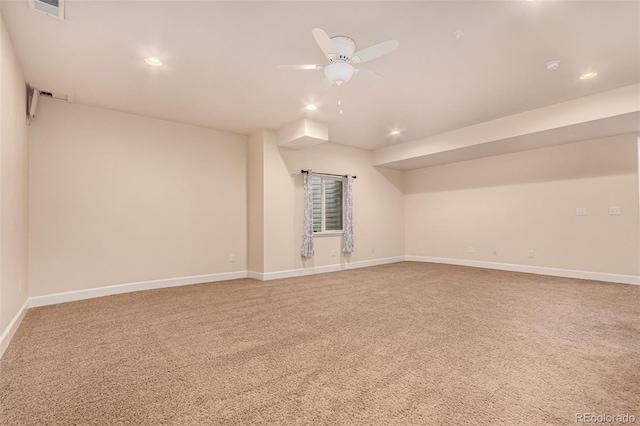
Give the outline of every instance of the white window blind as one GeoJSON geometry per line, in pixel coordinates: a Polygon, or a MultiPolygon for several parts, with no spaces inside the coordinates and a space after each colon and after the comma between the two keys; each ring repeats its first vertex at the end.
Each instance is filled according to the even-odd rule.
{"type": "Polygon", "coordinates": [[[313,176],[312,185],[313,183],[313,233],[332,232],[343,232],[343,178],[334,178],[322,176],[313,176]]]}

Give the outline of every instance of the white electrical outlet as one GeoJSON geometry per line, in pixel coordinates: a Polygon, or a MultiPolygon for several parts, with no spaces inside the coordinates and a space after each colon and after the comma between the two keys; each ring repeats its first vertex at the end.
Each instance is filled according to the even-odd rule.
{"type": "Polygon", "coordinates": [[[331,253],[331,256],[334,257],[335,257],[336,253],[335,255],[335,249],[333,249],[331,253]]]}
{"type": "Polygon", "coordinates": [[[528,250],[528,257],[530,258],[534,258],[534,250],[528,250]]]}
{"type": "Polygon", "coordinates": [[[467,250],[468,250],[469,253],[475,253],[475,248],[471,246],[469,246],[467,250]]]}
{"type": "Polygon", "coordinates": [[[576,216],[586,216],[586,208],[576,208],[576,216]]]}
{"type": "Polygon", "coordinates": [[[492,251],[493,256],[494,255],[498,255],[498,249],[494,248],[492,251]]]}
{"type": "Polygon", "coordinates": [[[18,285],[18,289],[19,293],[22,293],[22,282],[23,281],[19,280],[18,285]]]}
{"type": "Polygon", "coordinates": [[[619,215],[621,214],[621,210],[620,207],[610,207],[609,210],[609,215],[619,215]]]}
{"type": "Polygon", "coordinates": [[[372,247],[371,250],[371,252],[375,252],[375,247],[372,247]]]}
{"type": "Polygon", "coordinates": [[[232,253],[229,257],[229,262],[235,262],[235,255],[233,254],[232,253]]]}

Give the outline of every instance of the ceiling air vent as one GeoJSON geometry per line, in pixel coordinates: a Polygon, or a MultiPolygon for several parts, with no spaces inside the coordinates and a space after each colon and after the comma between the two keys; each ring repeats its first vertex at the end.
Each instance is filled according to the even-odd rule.
{"type": "Polygon", "coordinates": [[[34,10],[57,18],[63,20],[64,18],[64,0],[29,0],[29,7],[34,10]]]}

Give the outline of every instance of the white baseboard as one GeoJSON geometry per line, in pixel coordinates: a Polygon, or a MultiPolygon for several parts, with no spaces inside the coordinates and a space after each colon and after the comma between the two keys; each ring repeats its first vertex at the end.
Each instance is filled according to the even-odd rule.
{"type": "Polygon", "coordinates": [[[619,283],[640,285],[640,276],[614,274],[595,272],[534,266],[500,263],[460,259],[408,255],[404,258],[409,261],[438,263],[465,266],[510,271],[571,278],[575,278],[619,283]]]}
{"type": "Polygon", "coordinates": [[[19,327],[25,315],[28,310],[29,304],[29,299],[27,299],[16,315],[14,317],[0,337],[0,358],[2,357],[10,342],[15,333],[19,327]]]}
{"type": "Polygon", "coordinates": [[[132,283],[89,289],[59,293],[41,296],[31,297],[29,301],[29,307],[36,307],[67,302],[106,296],[143,290],[147,290],[179,286],[197,284],[219,281],[238,279],[247,277],[247,271],[212,274],[178,278],[166,279],[132,283]]]}
{"type": "Polygon", "coordinates": [[[405,256],[397,256],[395,257],[383,258],[364,261],[360,261],[354,262],[304,268],[263,273],[259,272],[251,271],[248,272],[248,277],[259,280],[264,281],[285,278],[339,271],[380,265],[392,263],[401,262],[405,260],[405,256]]]}
{"type": "Polygon", "coordinates": [[[29,308],[112,295],[137,291],[188,285],[245,278],[250,278],[262,281],[339,271],[407,261],[439,263],[545,275],[620,283],[640,285],[640,276],[613,274],[594,272],[542,267],[458,259],[407,255],[363,261],[297,269],[264,273],[253,271],[242,271],[140,282],[89,289],[32,297],[27,300],[0,337],[0,359],[9,345],[12,338],[29,308]]]}
{"type": "Polygon", "coordinates": [[[263,273],[254,271],[247,271],[247,277],[251,279],[259,280],[263,280],[263,273]]]}

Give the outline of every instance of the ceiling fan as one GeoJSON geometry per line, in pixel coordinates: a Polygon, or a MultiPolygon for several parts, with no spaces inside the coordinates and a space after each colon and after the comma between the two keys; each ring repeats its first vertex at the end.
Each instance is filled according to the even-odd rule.
{"type": "Polygon", "coordinates": [[[325,55],[329,63],[326,65],[319,64],[301,65],[288,65],[280,66],[281,69],[308,70],[324,70],[326,78],[325,82],[325,86],[329,87],[334,84],[340,86],[346,83],[355,75],[372,82],[376,82],[384,79],[380,75],[370,70],[362,68],[355,68],[353,64],[360,64],[378,58],[391,52],[399,46],[398,40],[389,40],[366,48],[356,52],[356,44],[351,38],[342,36],[329,37],[326,32],[318,28],[314,28],[312,33],[318,45],[325,55]]]}

